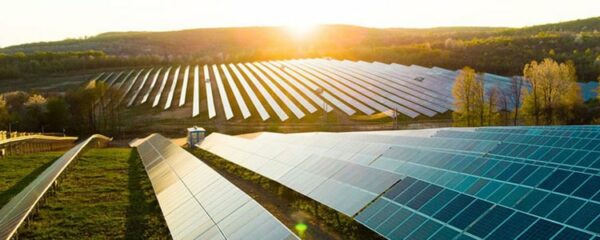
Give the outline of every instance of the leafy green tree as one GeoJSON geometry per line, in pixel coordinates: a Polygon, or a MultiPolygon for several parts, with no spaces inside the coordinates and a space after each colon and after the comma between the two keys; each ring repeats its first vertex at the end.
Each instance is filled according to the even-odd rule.
{"type": "Polygon", "coordinates": [[[47,129],[48,131],[57,132],[62,132],[67,126],[69,119],[69,113],[68,106],[64,98],[60,97],[54,97],[49,99],[48,100],[46,106],[47,109],[46,114],[46,118],[48,126],[47,129]]]}
{"type": "Polygon", "coordinates": [[[8,129],[8,125],[11,117],[5,100],[4,97],[0,97],[0,123],[1,129],[8,129]]]}

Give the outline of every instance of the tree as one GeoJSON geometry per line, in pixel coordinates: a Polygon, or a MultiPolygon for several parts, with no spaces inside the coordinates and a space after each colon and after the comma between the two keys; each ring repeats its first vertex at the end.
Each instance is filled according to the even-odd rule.
{"type": "Polygon", "coordinates": [[[496,85],[490,89],[490,91],[486,94],[487,96],[486,111],[487,125],[490,126],[495,125],[497,121],[498,117],[498,104],[501,92],[500,87],[499,89],[496,85]]]}
{"type": "MultiPolygon", "coordinates": [[[[600,99],[600,74],[597,78],[597,80],[599,84],[597,91],[596,89],[597,95],[598,96],[596,96],[599,101],[600,99]]],[[[599,58],[600,60],[600,55],[599,58]]]]}
{"type": "Polygon", "coordinates": [[[3,94],[4,99],[5,99],[8,110],[12,113],[21,113],[23,110],[25,102],[29,99],[29,94],[25,92],[21,91],[13,91],[15,92],[10,92],[3,94]]]}
{"type": "Polygon", "coordinates": [[[499,88],[498,103],[498,107],[499,107],[498,111],[501,116],[502,121],[502,125],[508,125],[510,121],[511,117],[510,115],[511,113],[511,99],[512,97],[510,91],[502,88],[499,88]]]}
{"type": "Polygon", "coordinates": [[[93,120],[93,106],[96,101],[92,90],[85,88],[79,88],[68,91],[65,96],[65,100],[69,107],[69,113],[71,117],[70,119],[69,130],[83,135],[91,134],[95,133],[95,128],[93,120]]]}
{"type": "Polygon", "coordinates": [[[512,104],[512,108],[514,112],[513,117],[513,125],[516,127],[519,116],[519,109],[521,108],[522,102],[522,96],[524,83],[524,79],[522,77],[516,76],[511,78],[511,84],[509,97],[510,101],[512,104]]]}
{"type": "Polygon", "coordinates": [[[582,104],[582,100],[576,80],[576,72],[573,62],[558,63],[551,59],[544,59],[541,63],[534,61],[524,66],[524,76],[530,85],[530,89],[526,92],[522,109],[523,113],[526,114],[529,119],[533,118],[533,124],[550,124],[563,123],[567,121],[572,112],[571,110],[578,104],[582,104]]]}
{"type": "Polygon", "coordinates": [[[38,94],[34,94],[29,97],[27,101],[24,105],[25,108],[24,123],[27,128],[33,131],[43,130],[44,125],[45,121],[46,111],[46,106],[47,100],[42,96],[38,94]]]}
{"type": "Polygon", "coordinates": [[[482,118],[483,111],[482,109],[484,105],[483,100],[484,100],[483,89],[484,89],[482,80],[478,79],[475,70],[469,67],[464,67],[457,77],[452,90],[452,94],[454,98],[455,110],[453,116],[456,123],[465,122],[467,126],[474,126],[475,118],[480,117],[480,125],[483,121],[482,118]]]}
{"type": "Polygon", "coordinates": [[[48,99],[46,106],[47,110],[46,115],[48,126],[48,131],[58,132],[62,132],[66,127],[68,123],[69,117],[68,110],[68,106],[65,100],[61,97],[56,97],[48,99]]]}
{"type": "Polygon", "coordinates": [[[2,129],[7,129],[11,117],[5,100],[4,97],[0,97],[0,126],[2,126],[2,129]]]}
{"type": "Polygon", "coordinates": [[[473,103],[473,112],[478,116],[479,122],[478,126],[483,126],[485,122],[486,107],[486,103],[485,86],[484,75],[480,75],[478,76],[476,75],[474,88],[473,89],[474,102],[473,103]]]}

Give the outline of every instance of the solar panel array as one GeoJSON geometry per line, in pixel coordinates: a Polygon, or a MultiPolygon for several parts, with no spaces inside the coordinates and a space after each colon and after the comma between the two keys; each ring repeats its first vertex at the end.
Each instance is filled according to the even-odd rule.
{"type": "Polygon", "coordinates": [[[298,239],[293,233],[253,199],[194,156],[162,136],[154,133],[145,139],[135,141],[132,145],[136,146],[152,184],[160,206],[173,239],[298,239]]]}
{"type": "MultiPolygon", "coordinates": [[[[107,142],[113,140],[101,135],[96,134],[79,143],[70,149],[57,159],[41,173],[37,177],[0,209],[0,239],[11,239],[19,236],[14,236],[18,229],[36,206],[44,195],[57,180],[58,178],[74,159],[80,155],[85,148],[107,142]]],[[[37,136],[33,136],[29,139],[33,140],[37,138],[50,140],[57,139],[62,139],[57,137],[37,136]]],[[[72,142],[74,139],[70,139],[72,142]]]]}
{"type": "Polygon", "coordinates": [[[358,222],[389,239],[599,239],[600,232],[600,126],[562,126],[558,127],[509,127],[368,132],[332,133],[309,133],[287,134],[263,133],[250,137],[239,137],[213,133],[200,144],[202,148],[292,189],[353,218],[358,222]]]}
{"type": "MultiPolygon", "coordinates": [[[[165,70],[161,68],[136,70],[99,74],[96,79],[106,81],[109,85],[122,90],[128,107],[145,104],[149,97],[154,97],[153,108],[163,101],[165,110],[172,108],[176,92],[180,93],[176,107],[184,107],[189,100],[186,96],[188,92],[193,92],[191,116],[196,117],[202,112],[206,112],[206,118],[211,119],[217,116],[217,105],[223,108],[223,120],[246,119],[255,115],[264,121],[271,118],[271,114],[275,114],[277,120],[286,121],[291,116],[300,119],[319,110],[329,112],[336,109],[349,116],[358,113],[368,115],[382,113],[390,117],[396,117],[395,112],[413,119],[420,116],[429,117],[454,109],[451,88],[461,70],[453,71],[436,67],[430,68],[414,65],[408,66],[375,62],[371,63],[360,61],[317,59],[300,59],[302,60],[272,61],[246,63],[196,66],[177,66],[173,72],[170,67],[165,70]],[[164,74],[159,89],[155,90],[159,74],[164,74]],[[142,92],[146,93],[140,102],[138,95],[142,92]],[[185,69],[182,78],[179,73],[181,68],[185,69]],[[192,76],[194,84],[188,85],[192,76]],[[204,84],[200,84],[198,79],[204,79],[204,84]],[[203,87],[206,94],[200,93],[203,87]],[[168,82],[171,86],[166,89],[168,82]],[[194,74],[189,73],[193,69],[194,74]],[[149,80],[153,71],[153,77],[149,80]]],[[[510,92],[512,78],[486,73],[481,76],[485,81],[486,91],[496,87],[510,92]]],[[[580,83],[585,101],[596,96],[597,83],[580,83]]]]}

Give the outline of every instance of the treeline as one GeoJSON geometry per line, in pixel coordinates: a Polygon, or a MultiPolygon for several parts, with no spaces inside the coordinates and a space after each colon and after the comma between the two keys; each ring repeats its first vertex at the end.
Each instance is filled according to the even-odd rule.
{"type": "Polygon", "coordinates": [[[549,33],[542,33],[534,36],[522,37],[502,37],[478,38],[465,40],[450,38],[440,42],[426,43],[398,46],[390,46],[367,48],[360,47],[348,50],[339,50],[327,52],[321,56],[369,61],[394,62],[409,65],[414,64],[428,67],[437,66],[453,70],[462,68],[464,66],[471,66],[479,71],[508,76],[522,75],[522,67],[533,59],[540,61],[547,57],[562,61],[572,60],[577,70],[577,80],[586,82],[595,80],[600,73],[600,33],[563,34],[549,33]]]}
{"type": "Polygon", "coordinates": [[[50,74],[65,73],[97,69],[120,67],[132,67],[162,64],[164,62],[160,56],[146,56],[124,57],[111,56],[107,55],[103,52],[90,50],[91,51],[71,52],[37,52],[30,54],[19,52],[12,54],[6,54],[0,53],[0,80],[5,79],[16,79],[31,76],[37,76],[50,74]]]}
{"type": "Polygon", "coordinates": [[[30,93],[19,91],[5,93],[0,96],[0,129],[17,131],[65,133],[71,135],[83,136],[98,133],[110,135],[117,135],[121,130],[123,109],[117,104],[111,103],[111,99],[119,99],[122,92],[110,88],[103,82],[92,81],[86,86],[68,91],[63,94],[46,96],[38,93],[30,93]]]}
{"type": "MultiPolygon", "coordinates": [[[[464,66],[470,66],[478,70],[507,76],[522,75],[522,67],[533,59],[539,61],[545,58],[552,58],[563,62],[569,60],[573,61],[577,70],[577,81],[593,81],[600,72],[600,18],[591,18],[582,20],[515,29],[495,28],[443,28],[421,29],[378,29],[339,25],[330,25],[322,26],[306,39],[295,39],[285,29],[266,27],[200,29],[167,32],[108,33],[85,39],[43,43],[28,44],[0,49],[11,56],[20,52],[36,55],[40,51],[61,52],[97,50],[106,53],[101,56],[74,54],[66,58],[79,64],[69,63],[67,67],[55,59],[36,60],[31,63],[24,62],[18,66],[12,65],[7,72],[33,73],[27,70],[41,69],[26,66],[36,65],[36,61],[41,65],[49,65],[42,73],[57,72],[86,67],[140,66],[160,62],[164,64],[172,64],[180,62],[201,63],[218,63],[297,58],[326,57],[371,61],[392,62],[458,69],[464,66]],[[56,67],[50,62],[57,62],[56,67]]],[[[1,60],[0,67],[6,67],[1,60]]]]}
{"type": "Polygon", "coordinates": [[[576,69],[572,61],[560,63],[548,58],[541,61],[533,61],[525,65],[523,69],[523,77],[513,77],[508,86],[501,87],[497,85],[491,86],[486,86],[482,76],[470,67],[464,67],[456,79],[452,92],[454,98],[455,110],[453,114],[453,121],[456,126],[468,126],[519,125],[523,124],[532,125],[581,124],[599,123],[600,119],[599,105],[597,99],[587,103],[583,102],[579,86],[576,81],[576,69]]]}

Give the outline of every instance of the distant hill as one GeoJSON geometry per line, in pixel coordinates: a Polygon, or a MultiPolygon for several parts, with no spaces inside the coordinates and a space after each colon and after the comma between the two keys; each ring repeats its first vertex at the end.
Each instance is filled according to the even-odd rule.
{"type": "Polygon", "coordinates": [[[540,32],[571,32],[571,33],[600,31],[600,17],[593,17],[595,18],[582,19],[557,23],[546,24],[528,27],[513,29],[508,30],[501,33],[520,34],[536,34],[540,32]]]}
{"type": "Polygon", "coordinates": [[[293,48],[299,45],[321,47],[348,47],[364,45],[375,46],[402,45],[441,40],[451,37],[463,38],[484,37],[490,36],[506,28],[454,27],[423,29],[413,29],[393,28],[381,29],[344,25],[321,25],[312,35],[310,39],[300,42],[291,35],[286,28],[278,27],[212,28],[162,32],[110,32],[84,39],[70,39],[62,41],[33,43],[13,46],[0,49],[0,52],[9,53],[21,52],[30,53],[38,51],[74,51],[99,50],[111,55],[137,55],[146,54],[171,55],[208,54],[218,52],[242,51],[263,48],[293,48]]]}
{"type": "MultiPolygon", "coordinates": [[[[241,50],[271,47],[286,47],[298,45],[297,41],[293,39],[285,28],[277,27],[245,27],[241,28],[212,28],[159,32],[109,32],[83,39],[69,39],[61,41],[32,43],[0,48],[0,52],[7,53],[23,52],[28,53],[39,51],[74,51],[99,50],[111,55],[140,55],[144,54],[175,55],[203,54],[220,51],[241,50]]],[[[417,44],[415,43],[442,41],[448,38],[461,39],[507,36],[527,36],[545,32],[574,33],[600,31],[600,17],[591,18],[558,23],[547,24],[521,28],[462,27],[444,27],[424,29],[396,28],[386,28],[382,29],[343,25],[322,25],[308,42],[309,44],[326,47],[333,46],[345,47],[365,44],[371,46],[417,44]]]]}
{"type": "MultiPolygon", "coordinates": [[[[0,53],[11,54],[22,52],[29,54],[43,52],[102,51],[107,57],[103,61],[84,65],[90,68],[100,68],[104,66],[134,66],[151,63],[169,64],[186,62],[203,63],[213,63],[315,57],[329,57],[370,61],[393,62],[426,66],[436,66],[453,69],[471,66],[477,70],[504,75],[521,75],[523,66],[530,61],[549,57],[561,61],[574,60],[580,81],[594,81],[600,74],[600,17],[586,19],[520,28],[446,27],[423,29],[391,28],[370,28],[346,25],[322,25],[306,38],[298,39],[285,28],[275,27],[209,28],[161,32],[110,32],[84,39],[70,39],[62,41],[33,43],[0,48],[0,53]],[[127,60],[139,56],[151,57],[151,60],[127,60]]],[[[29,69],[39,63],[20,66],[20,62],[12,60],[13,67],[4,69],[8,76],[21,76],[25,73],[36,73],[35,69],[29,69]]],[[[44,73],[54,72],[53,67],[63,73],[73,68],[56,67],[52,64],[48,64],[44,73]]],[[[2,54],[0,54],[0,80],[2,76],[2,54]]]]}

